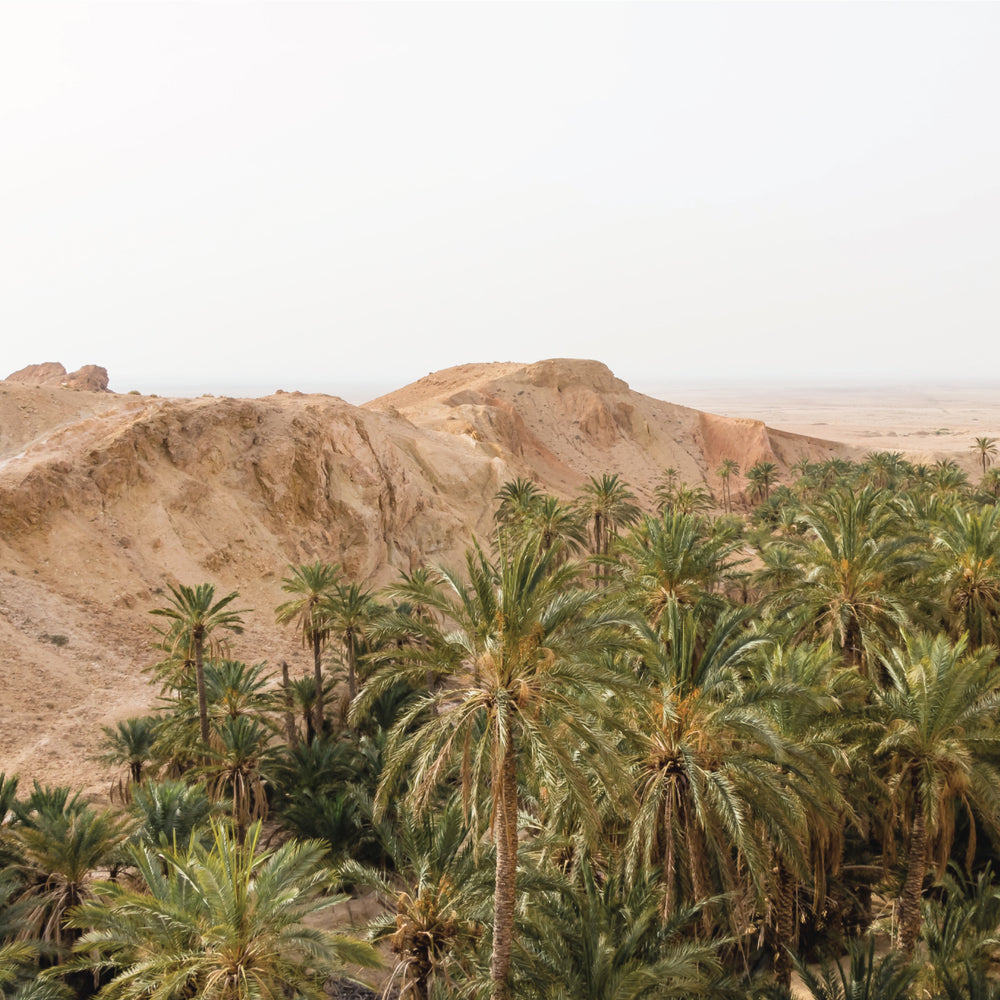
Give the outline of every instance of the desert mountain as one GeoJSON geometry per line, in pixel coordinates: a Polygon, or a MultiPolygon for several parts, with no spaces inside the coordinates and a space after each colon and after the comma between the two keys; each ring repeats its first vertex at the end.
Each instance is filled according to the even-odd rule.
{"type": "Polygon", "coordinates": [[[759,460],[775,461],[782,470],[801,457],[820,459],[849,452],[845,446],[770,430],[761,422],[718,417],[640,395],[597,362],[553,360],[532,364],[480,364],[447,369],[358,408],[331,396],[279,393],[262,399],[146,397],[70,388],[62,365],[33,366],[0,383],[0,658],[5,668],[0,706],[0,771],[102,789],[101,769],[88,762],[103,724],[146,710],[154,699],[141,668],[152,660],[149,609],[162,603],[166,582],[214,582],[220,595],[238,588],[241,607],[256,609],[233,654],[252,661],[285,659],[303,673],[308,665],[292,634],[271,625],[287,564],[316,560],[339,562],[354,577],[378,584],[424,563],[455,563],[473,536],[489,534],[493,496],[507,479],[529,475],[548,491],[568,497],[589,475],[618,471],[647,499],[666,466],[677,468],[681,478],[718,487],[712,472],[724,457],[734,457],[744,469],[759,460]]]}

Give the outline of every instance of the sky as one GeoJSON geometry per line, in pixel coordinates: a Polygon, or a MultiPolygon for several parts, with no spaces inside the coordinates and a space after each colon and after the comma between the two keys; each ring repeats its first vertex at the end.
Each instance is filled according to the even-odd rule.
{"type": "Polygon", "coordinates": [[[1000,271],[1000,3],[683,3],[437,2],[22,2],[0,4],[0,369],[0,376],[41,360],[106,366],[116,391],[313,390],[345,395],[398,385],[462,362],[597,358],[636,387],[676,380],[983,379],[996,370],[1000,271]]]}

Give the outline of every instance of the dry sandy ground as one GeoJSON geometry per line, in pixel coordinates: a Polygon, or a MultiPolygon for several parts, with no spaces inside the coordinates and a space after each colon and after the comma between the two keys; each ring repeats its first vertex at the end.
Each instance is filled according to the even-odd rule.
{"type": "Polygon", "coordinates": [[[842,442],[867,450],[903,451],[912,461],[931,462],[942,457],[952,458],[971,471],[977,462],[970,448],[976,437],[1000,437],[1000,385],[862,385],[716,384],[702,385],[686,383],[636,386],[639,391],[713,413],[759,419],[775,429],[842,442]]]}

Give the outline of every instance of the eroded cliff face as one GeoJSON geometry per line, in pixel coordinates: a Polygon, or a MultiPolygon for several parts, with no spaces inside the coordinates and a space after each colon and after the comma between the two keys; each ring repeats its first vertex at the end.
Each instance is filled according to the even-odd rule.
{"type": "Polygon", "coordinates": [[[285,659],[304,673],[310,664],[291,632],[273,626],[273,609],[282,599],[281,580],[290,562],[338,561],[350,576],[377,585],[424,564],[458,565],[473,536],[488,536],[496,490],[514,476],[532,476],[542,488],[569,497],[588,476],[618,471],[647,500],[666,466],[676,467],[682,479],[717,486],[712,473],[723,457],[735,457],[743,469],[763,458],[783,467],[805,454],[817,459],[845,448],[770,431],[760,423],[714,417],[637,394],[598,362],[555,360],[533,364],[468,365],[440,372],[360,408],[328,396],[281,393],[262,399],[162,399],[34,383],[32,373],[0,384],[0,651],[6,680],[0,706],[0,770],[100,789],[104,781],[85,758],[98,742],[101,724],[147,709],[155,697],[141,668],[152,660],[149,609],[163,603],[165,584],[214,582],[220,595],[238,588],[241,607],[255,608],[233,654],[252,661],[285,659]]]}

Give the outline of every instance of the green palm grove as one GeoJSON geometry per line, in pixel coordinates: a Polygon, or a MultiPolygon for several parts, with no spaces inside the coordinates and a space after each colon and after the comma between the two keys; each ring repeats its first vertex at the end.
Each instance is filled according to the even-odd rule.
{"type": "Polygon", "coordinates": [[[233,636],[252,650],[255,616],[210,584],[169,586],[149,668],[161,691],[158,710],[105,728],[100,760],[114,772],[110,808],[100,808],[67,788],[23,785],[0,773],[0,998],[320,998],[348,979],[413,1000],[452,998],[786,998],[792,995],[946,1000],[997,996],[1000,920],[1000,527],[990,438],[973,445],[983,476],[977,485],[951,462],[923,468],[890,451],[781,468],[763,460],[745,470],[746,493],[734,498],[735,460],[719,465],[720,497],[668,470],[645,496],[614,473],[590,477],[575,496],[551,497],[528,478],[505,483],[495,497],[494,537],[471,544],[461,566],[416,566],[380,592],[322,560],[286,568],[272,618],[305,650],[309,668],[285,673],[231,657],[233,636]],[[374,890],[375,917],[353,922],[350,895],[374,890]]]}

